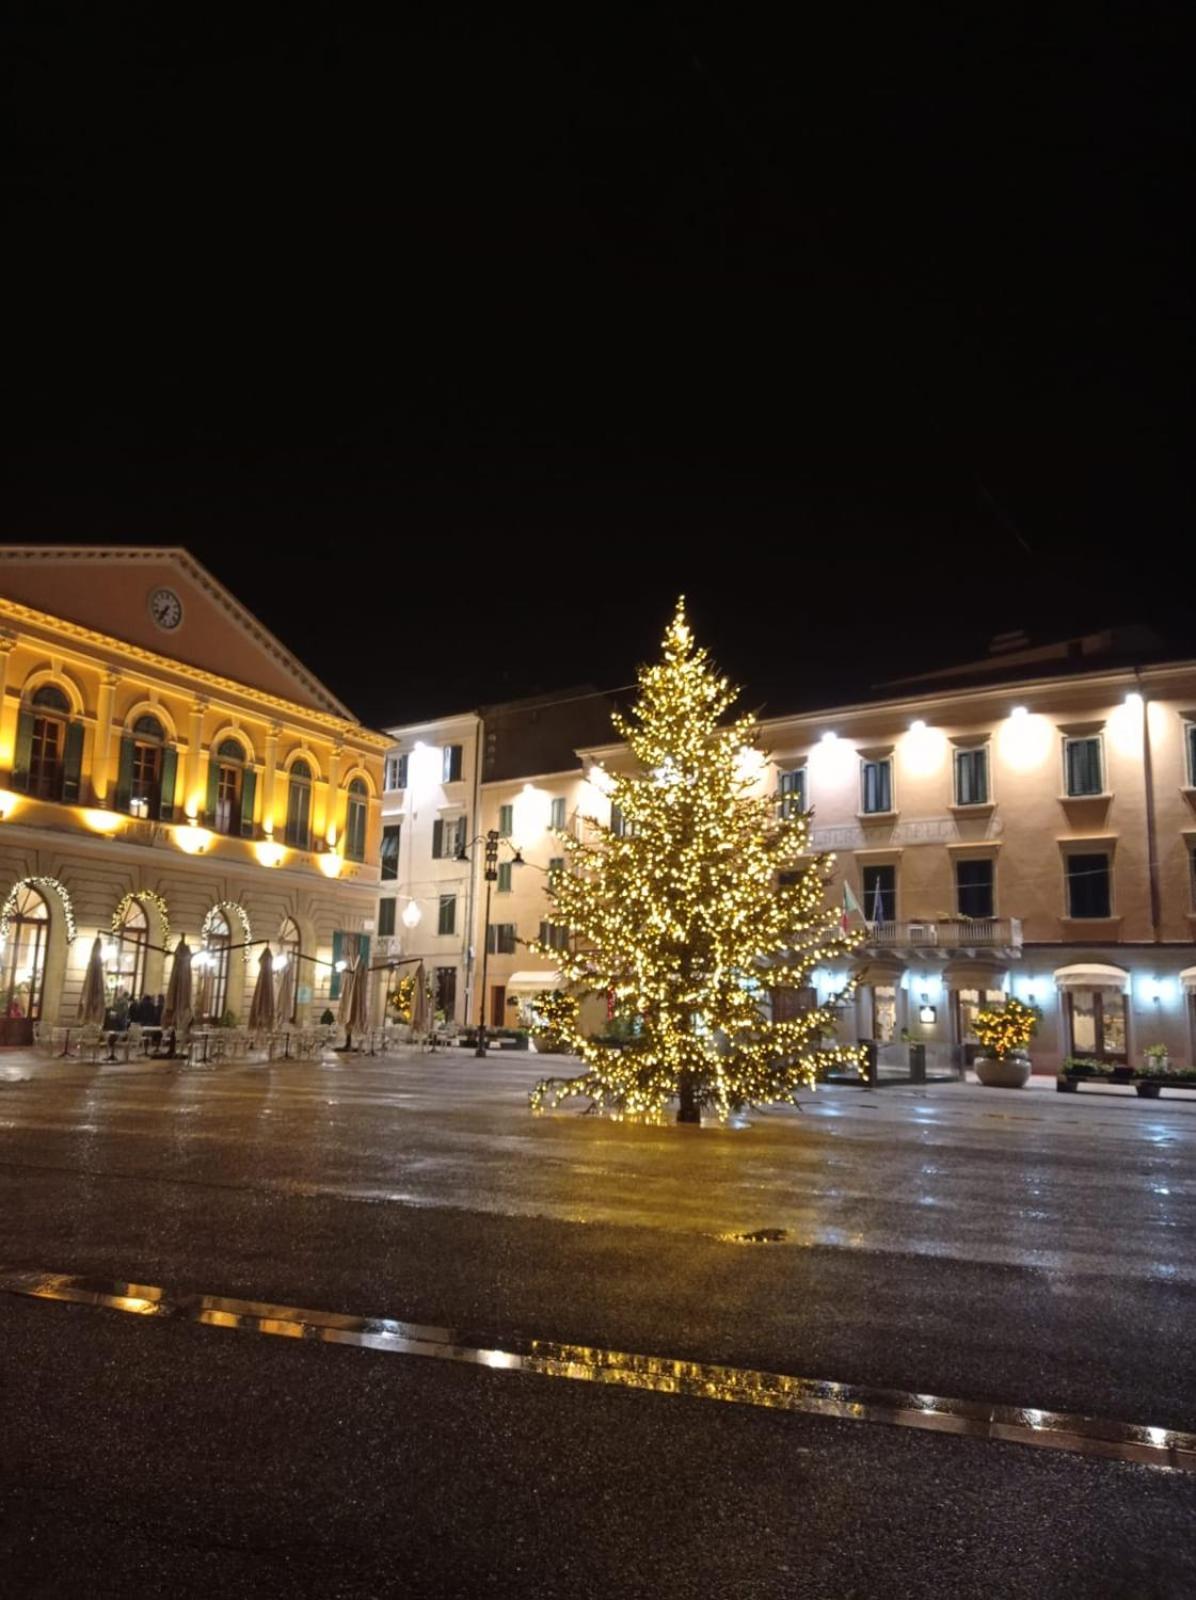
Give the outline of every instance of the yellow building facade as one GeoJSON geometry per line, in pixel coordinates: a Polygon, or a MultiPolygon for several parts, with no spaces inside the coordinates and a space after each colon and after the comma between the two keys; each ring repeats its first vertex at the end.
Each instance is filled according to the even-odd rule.
{"type": "MultiPolygon", "coordinates": [[[[1042,1024],[1032,1052],[1037,1070],[1053,1071],[1070,1055],[1138,1065],[1147,1046],[1164,1044],[1173,1063],[1196,1060],[1196,663],[1042,674],[1011,663],[970,688],[927,688],[892,699],[764,721],[762,786],[810,812],[812,844],[836,856],[831,894],[863,941],[853,963],[814,974],[815,992],[825,1001],[855,976],[856,994],[840,1015],[840,1039],[925,1044],[930,1059],[959,1065],[973,1053],[975,1012],[1012,994],[1041,1008],[1042,1024]]],[[[577,769],[482,785],[481,826],[507,836],[529,865],[508,872],[492,897],[490,927],[476,926],[475,943],[489,943],[487,1020],[526,1021],[533,994],[557,982],[552,962],[524,945],[552,927],[546,871],[561,851],[552,827],[581,828],[587,815],[610,823],[602,774],[622,770],[629,756],[620,744],[580,749],[577,769]]]]}
{"type": "Polygon", "coordinates": [[[383,736],[369,731],[185,551],[173,549],[8,547],[0,555],[0,1015],[6,1043],[28,1043],[36,1027],[73,1021],[93,937],[102,935],[110,994],[157,995],[167,987],[170,952],[180,937],[210,952],[209,1016],[244,1019],[263,943],[297,964],[295,1022],[319,1014],[340,985],[334,962],[370,948],[377,898],[383,736]]]}

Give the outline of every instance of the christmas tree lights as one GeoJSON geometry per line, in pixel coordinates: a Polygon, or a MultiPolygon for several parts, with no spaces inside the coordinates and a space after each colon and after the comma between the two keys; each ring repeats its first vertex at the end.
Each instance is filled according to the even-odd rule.
{"type": "MultiPolygon", "coordinates": [[[[575,1008],[558,1007],[549,1025],[584,1062],[577,1077],[541,1081],[530,1098],[537,1109],[573,1096],[587,1097],[613,1117],[661,1121],[674,1100],[679,1121],[695,1122],[708,1107],[722,1119],[749,1106],[788,1100],[831,1068],[858,1064],[859,1049],[833,1045],[835,1004],[814,1005],[784,1020],[773,1015],[769,990],[809,987],[815,967],[845,963],[859,936],[842,932],[838,910],[826,905],[824,893],[835,858],[810,852],[808,814],[786,807],[761,777],[768,765],[754,747],[758,730],[751,716],[727,717],[737,694],[694,641],[681,600],[664,639],[662,660],[639,672],[639,697],[629,716],[613,719],[636,762],[632,775],[607,775],[615,827],[588,820],[577,833],[560,832],[566,865],[549,879],[553,924],[570,930],[568,950],[531,945],[558,963],[573,998],[612,996],[615,1013],[632,1021],[631,1036],[618,1042],[585,1036],[575,1008]]],[[[852,980],[833,1000],[850,997],[852,980]]]]}

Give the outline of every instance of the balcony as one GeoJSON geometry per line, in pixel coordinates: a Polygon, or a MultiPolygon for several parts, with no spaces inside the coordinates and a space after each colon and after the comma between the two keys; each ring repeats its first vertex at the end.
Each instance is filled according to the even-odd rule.
{"type": "Polygon", "coordinates": [[[952,955],[999,952],[1012,956],[1020,955],[1022,947],[1022,922],[1016,918],[953,918],[868,923],[865,929],[864,948],[869,951],[889,951],[895,953],[939,954],[944,960],[952,955]]]}

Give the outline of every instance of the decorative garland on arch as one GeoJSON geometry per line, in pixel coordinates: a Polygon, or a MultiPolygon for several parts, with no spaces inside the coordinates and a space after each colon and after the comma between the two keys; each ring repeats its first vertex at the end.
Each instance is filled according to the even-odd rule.
{"type": "Polygon", "coordinates": [[[240,922],[243,936],[242,940],[244,961],[246,966],[250,964],[252,953],[251,945],[252,935],[250,923],[247,914],[242,906],[235,902],[216,902],[206,914],[201,929],[201,938],[205,943],[212,929],[212,925],[217,914],[234,912],[240,922]]]}
{"type": "Polygon", "coordinates": [[[149,889],[128,892],[121,898],[113,914],[111,926],[111,930],[115,935],[120,933],[125,915],[132,904],[139,901],[152,903],[161,918],[161,933],[163,946],[168,944],[170,931],[167,905],[162,896],[149,889]]]}
{"type": "Polygon", "coordinates": [[[57,894],[62,904],[68,945],[73,942],[77,934],[77,928],[73,906],[68,890],[60,880],[47,876],[27,876],[16,881],[11,888],[0,910],[0,941],[6,941],[11,919],[15,913],[18,894],[22,887],[29,886],[39,889],[48,888],[57,894]]]}

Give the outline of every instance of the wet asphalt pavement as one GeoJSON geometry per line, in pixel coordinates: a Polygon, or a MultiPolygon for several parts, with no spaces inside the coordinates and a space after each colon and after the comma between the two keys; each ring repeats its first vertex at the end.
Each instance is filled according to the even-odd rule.
{"type": "MultiPolygon", "coordinates": [[[[567,1112],[531,1118],[524,1096],[542,1061],[512,1055],[173,1070],[0,1059],[0,1263],[445,1325],[473,1344],[546,1339],[1196,1430],[1196,1102],[943,1087],[819,1092],[806,1112],[756,1115],[747,1128],[637,1128],[567,1112]],[[782,1236],[767,1244],[734,1241],[758,1229],[782,1236]]],[[[1196,1592],[1196,1475],[999,1444],[525,1376],[0,1296],[0,1546],[15,1593],[152,1593],[662,1595],[1190,1595],[1196,1592]]]]}

